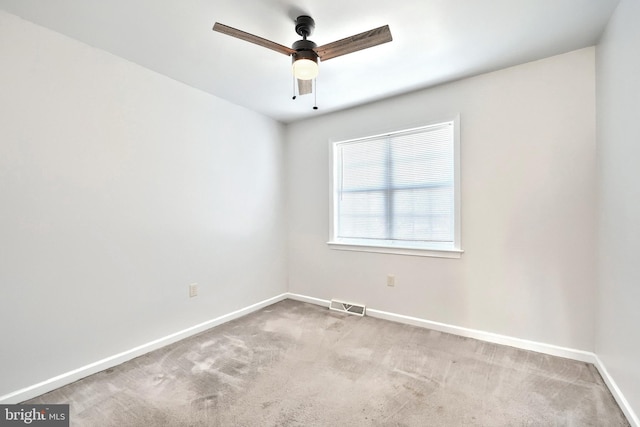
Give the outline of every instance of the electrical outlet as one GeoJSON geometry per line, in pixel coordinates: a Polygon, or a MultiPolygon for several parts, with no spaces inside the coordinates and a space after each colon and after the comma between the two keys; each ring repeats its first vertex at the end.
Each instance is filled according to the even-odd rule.
{"type": "Polygon", "coordinates": [[[196,297],[198,294],[198,285],[197,283],[193,283],[189,285],[189,297],[196,297]]]}
{"type": "Polygon", "coordinates": [[[390,274],[388,275],[387,276],[387,286],[392,287],[396,286],[395,285],[395,275],[390,274]]]}

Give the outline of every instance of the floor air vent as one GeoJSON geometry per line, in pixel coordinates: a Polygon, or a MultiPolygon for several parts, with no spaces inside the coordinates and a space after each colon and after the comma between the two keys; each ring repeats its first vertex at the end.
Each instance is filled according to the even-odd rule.
{"type": "Polygon", "coordinates": [[[345,312],[350,314],[354,314],[360,316],[364,316],[366,310],[364,305],[360,305],[337,300],[331,300],[329,308],[331,310],[345,312]]]}

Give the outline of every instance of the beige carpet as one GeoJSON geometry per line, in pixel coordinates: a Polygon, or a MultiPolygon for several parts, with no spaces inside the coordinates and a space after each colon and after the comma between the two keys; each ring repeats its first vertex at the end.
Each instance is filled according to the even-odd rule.
{"type": "Polygon", "coordinates": [[[367,317],[362,318],[333,312],[321,307],[287,300],[41,396],[27,403],[69,403],[72,426],[581,426],[625,426],[629,425],[593,365],[367,317]]]}

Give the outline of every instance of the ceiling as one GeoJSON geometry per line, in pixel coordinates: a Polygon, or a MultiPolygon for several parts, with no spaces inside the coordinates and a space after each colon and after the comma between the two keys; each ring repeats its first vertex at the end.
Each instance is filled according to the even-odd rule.
{"type": "Polygon", "coordinates": [[[619,0],[401,0],[393,2],[385,0],[102,0],[0,0],[0,9],[121,57],[179,81],[286,123],[494,70],[566,52],[596,44],[619,0]],[[212,31],[212,26],[216,21],[288,46],[300,38],[294,31],[294,20],[300,14],[309,14],[316,20],[316,28],[310,39],[321,45],[387,24],[394,36],[392,42],[320,63],[320,74],[317,79],[317,110],[313,110],[314,95],[305,95],[292,100],[293,82],[290,59],[279,53],[212,31]]]}

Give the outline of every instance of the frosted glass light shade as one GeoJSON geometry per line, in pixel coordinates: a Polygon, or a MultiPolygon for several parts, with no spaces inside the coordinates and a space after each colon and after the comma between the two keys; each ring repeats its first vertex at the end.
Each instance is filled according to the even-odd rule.
{"type": "Polygon", "coordinates": [[[297,79],[304,80],[310,80],[316,78],[319,72],[318,64],[314,61],[309,59],[299,59],[294,62],[292,66],[294,75],[297,79]]]}

